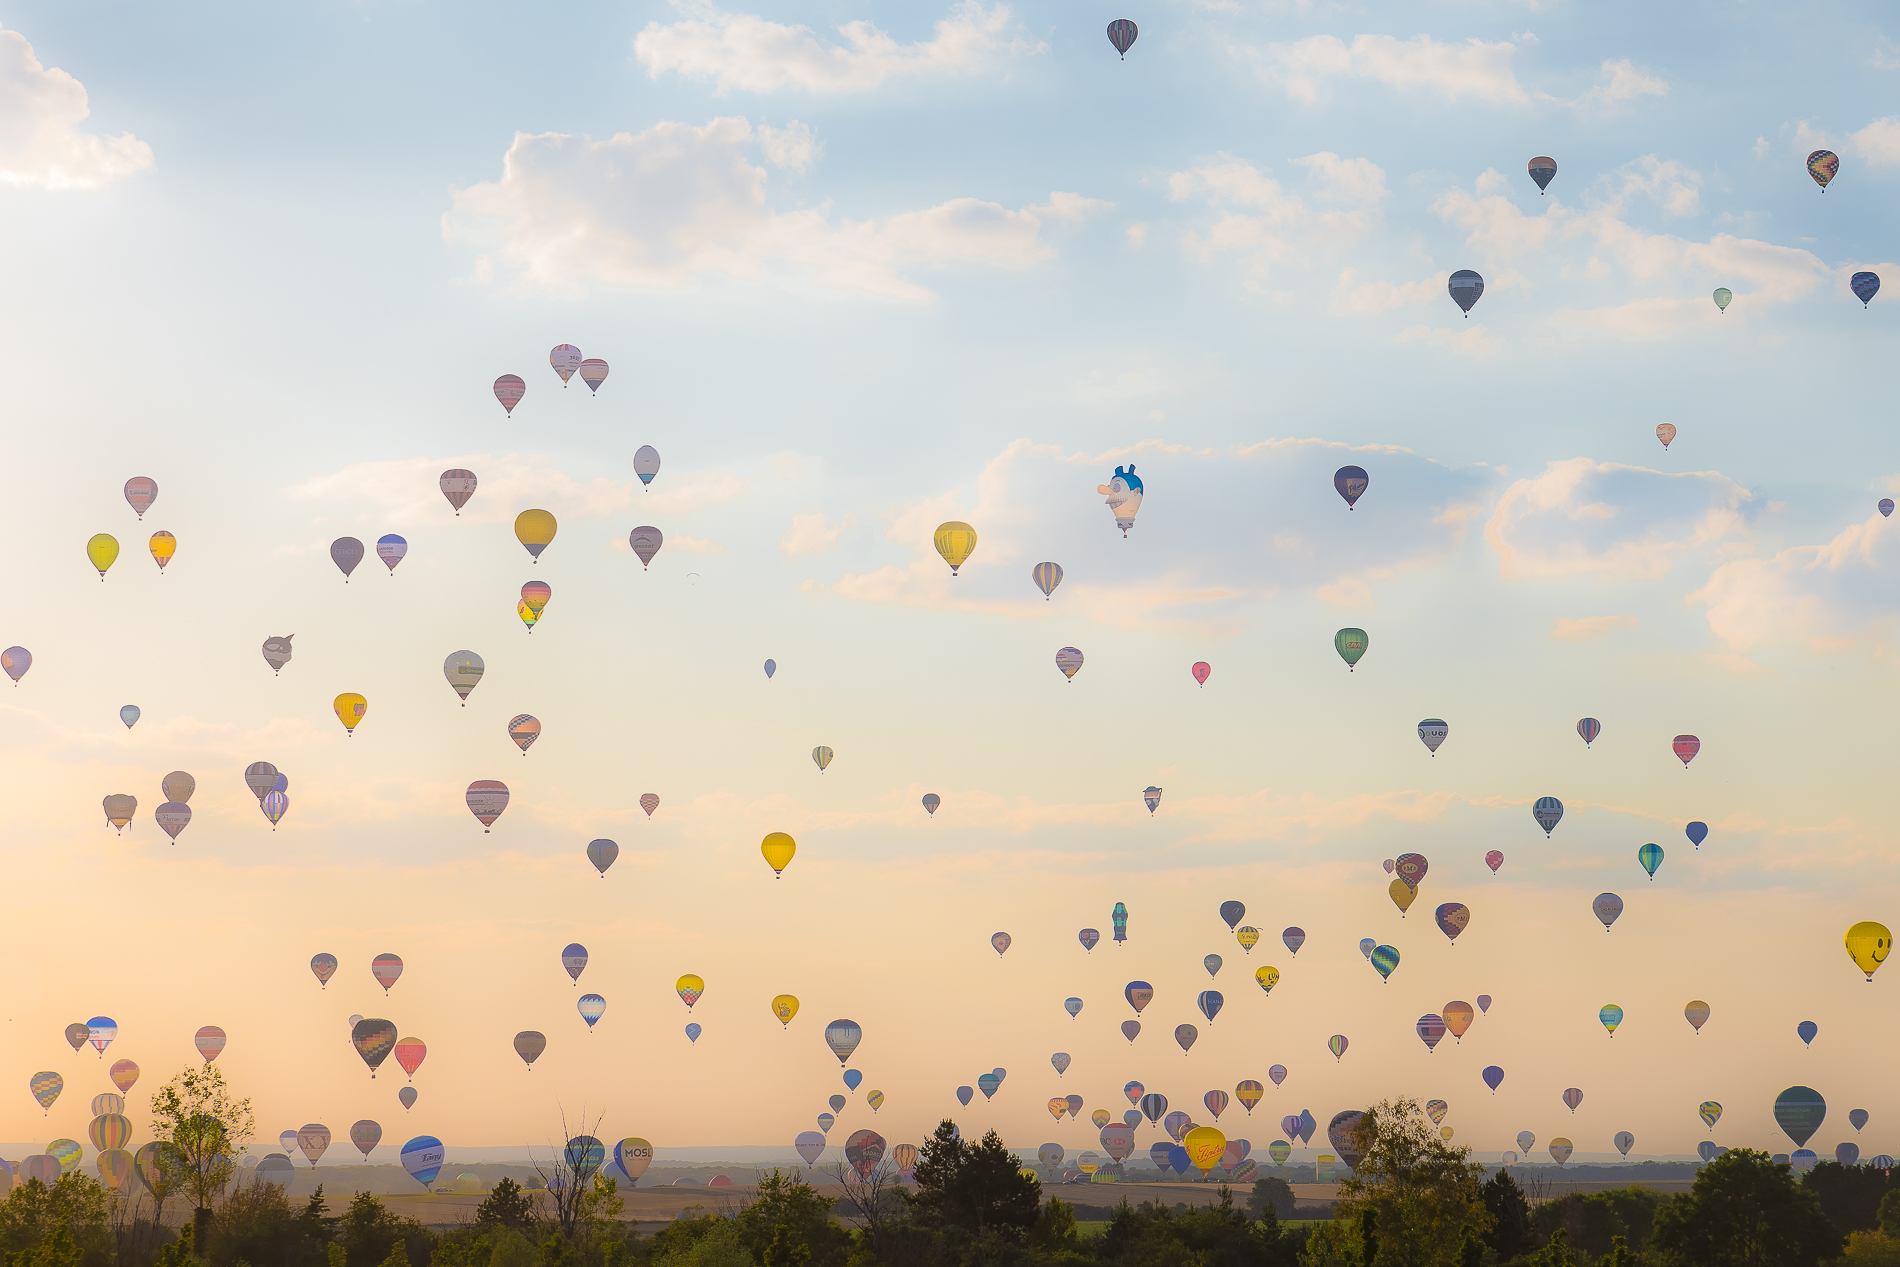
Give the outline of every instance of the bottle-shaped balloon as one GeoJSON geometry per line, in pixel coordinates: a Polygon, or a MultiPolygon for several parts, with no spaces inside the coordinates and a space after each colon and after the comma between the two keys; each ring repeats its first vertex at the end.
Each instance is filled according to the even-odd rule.
{"type": "Polygon", "coordinates": [[[1111,917],[1114,942],[1121,943],[1127,941],[1127,927],[1130,913],[1124,903],[1117,901],[1111,912],[1111,917]]]}

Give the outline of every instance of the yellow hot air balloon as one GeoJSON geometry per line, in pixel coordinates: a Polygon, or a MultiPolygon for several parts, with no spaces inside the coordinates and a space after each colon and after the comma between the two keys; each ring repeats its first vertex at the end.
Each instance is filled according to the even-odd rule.
{"type": "Polygon", "coordinates": [[[170,531],[160,530],[152,535],[149,542],[150,552],[162,574],[163,570],[174,555],[177,547],[176,539],[170,531]]]}
{"type": "Polygon", "coordinates": [[[353,734],[354,727],[359,724],[367,709],[367,700],[362,694],[347,692],[334,697],[333,708],[340,721],[346,728],[346,735],[353,734]]]}
{"type": "Polygon", "coordinates": [[[1270,992],[1280,979],[1281,974],[1277,968],[1270,966],[1263,966],[1256,970],[1255,979],[1264,992],[1270,992]]]}
{"type": "Polygon", "coordinates": [[[1394,878],[1389,887],[1389,892],[1392,899],[1402,912],[1406,912],[1416,899],[1418,891],[1401,879],[1394,878]]]}
{"type": "Polygon", "coordinates": [[[771,1002],[771,1008],[774,1015],[787,1027],[799,1010],[799,1001],[795,996],[788,994],[781,994],[773,998],[771,1002]]]}
{"type": "Polygon", "coordinates": [[[93,535],[87,542],[86,551],[88,559],[98,572],[103,582],[106,573],[118,556],[119,552],[119,544],[113,536],[102,533],[93,535]]]}
{"type": "Polygon", "coordinates": [[[782,877],[782,872],[792,859],[796,850],[796,843],[790,835],[782,832],[773,832],[763,838],[761,847],[764,858],[774,870],[776,877],[782,877]]]}
{"type": "Polygon", "coordinates": [[[1861,921],[1851,926],[1846,932],[1844,941],[1847,951],[1857,965],[1866,975],[1866,979],[1871,982],[1875,971],[1885,962],[1892,947],[1892,935],[1887,927],[1875,921],[1861,921]]]}
{"type": "Polygon", "coordinates": [[[694,973],[680,976],[676,983],[676,991],[690,1010],[704,992],[705,984],[704,979],[694,973]]]}
{"type": "Polygon", "coordinates": [[[552,514],[544,510],[530,509],[520,513],[515,520],[515,532],[518,539],[537,562],[540,554],[555,537],[558,523],[552,514]]]}
{"type": "Polygon", "coordinates": [[[1188,1131],[1182,1139],[1182,1145],[1187,1151],[1190,1164],[1204,1172],[1210,1171],[1221,1161],[1227,1146],[1227,1140],[1223,1132],[1212,1126],[1200,1126],[1188,1131]]]}
{"type": "Polygon", "coordinates": [[[976,532],[969,524],[958,521],[942,523],[936,530],[934,537],[935,548],[951,567],[954,576],[973,551],[978,541],[976,532]]]}

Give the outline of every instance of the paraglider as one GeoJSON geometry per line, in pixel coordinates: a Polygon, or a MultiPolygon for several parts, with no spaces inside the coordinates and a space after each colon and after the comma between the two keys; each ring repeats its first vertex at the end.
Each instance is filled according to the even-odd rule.
{"type": "Polygon", "coordinates": [[[1657,845],[1653,843],[1647,843],[1640,847],[1637,853],[1639,863],[1648,874],[1652,881],[1657,870],[1664,859],[1664,851],[1657,845]]]}
{"type": "Polygon", "coordinates": [[[488,834],[492,825],[505,810],[509,801],[509,791],[506,785],[499,780],[485,780],[473,781],[466,790],[465,801],[470,811],[484,827],[484,834],[488,834]]]}
{"type": "Polygon", "coordinates": [[[1725,312],[1732,300],[1733,296],[1732,291],[1726,287],[1717,287],[1711,296],[1719,311],[1725,312]]]}
{"type": "Polygon", "coordinates": [[[1484,280],[1475,270],[1461,269],[1451,274],[1448,281],[1448,292],[1454,301],[1461,309],[1467,318],[1470,310],[1480,298],[1484,290],[1484,280]]]}
{"type": "Polygon", "coordinates": [[[1143,483],[1135,473],[1135,466],[1131,463],[1125,468],[1117,466],[1109,483],[1098,485],[1096,492],[1105,496],[1107,505],[1114,514],[1115,522],[1125,537],[1134,523],[1142,502],[1144,491],[1143,483]]]}
{"type": "Polygon", "coordinates": [[[977,534],[969,524],[959,521],[948,521],[939,525],[934,534],[933,542],[938,552],[952,569],[953,577],[958,574],[958,570],[976,548],[977,534]]]}
{"type": "Polygon", "coordinates": [[[1339,655],[1349,665],[1349,672],[1354,671],[1356,665],[1366,652],[1368,645],[1368,638],[1365,630],[1354,628],[1346,628],[1338,631],[1335,636],[1335,648],[1339,655]]]}
{"type": "Polygon", "coordinates": [[[438,482],[439,488],[457,516],[477,489],[478,479],[473,472],[460,468],[452,468],[441,473],[438,482]]]}
{"type": "Polygon", "coordinates": [[[1886,926],[1874,921],[1860,921],[1851,926],[1845,933],[1844,942],[1847,952],[1856,964],[1865,974],[1867,982],[1871,982],[1875,971],[1886,961],[1892,947],[1892,935],[1886,926]]]}
{"type": "Polygon", "coordinates": [[[1610,892],[1605,892],[1598,895],[1592,902],[1592,911],[1603,924],[1607,932],[1620,916],[1624,908],[1624,903],[1620,896],[1610,892]]]}
{"type": "Polygon", "coordinates": [[[1824,192],[1827,186],[1838,172],[1839,162],[1837,155],[1830,151],[1824,149],[1811,152],[1806,161],[1806,167],[1810,176],[1824,192]]]}
{"type": "Polygon", "coordinates": [[[650,525],[642,525],[631,530],[628,540],[633,553],[642,561],[644,572],[663,545],[663,534],[659,529],[650,525]]]}
{"type": "Polygon", "coordinates": [[[332,542],[329,551],[332,561],[345,576],[347,584],[352,573],[362,560],[365,554],[363,543],[354,537],[341,537],[332,542]]]}
{"type": "Polygon", "coordinates": [[[504,374],[496,379],[493,385],[493,392],[497,399],[504,407],[506,415],[511,418],[513,409],[525,395],[525,381],[519,376],[512,374],[504,374]]]}
{"type": "Polygon", "coordinates": [[[176,537],[170,531],[158,530],[148,539],[148,549],[163,576],[164,570],[176,553],[177,545],[176,537]]]}
{"type": "Polygon", "coordinates": [[[1349,465],[1338,468],[1333,479],[1335,489],[1346,502],[1350,510],[1354,509],[1356,502],[1365,492],[1369,484],[1369,475],[1363,468],[1356,465],[1349,465]]]}
{"type": "Polygon", "coordinates": [[[1881,282],[1878,275],[1870,271],[1861,271],[1853,274],[1850,280],[1850,286],[1854,295],[1862,300],[1865,309],[1879,290],[1881,282]]]}
{"type": "Polygon", "coordinates": [[[1600,721],[1592,717],[1586,717],[1579,720],[1576,729],[1588,748],[1600,734],[1602,729],[1600,721]]]}
{"type": "Polygon", "coordinates": [[[589,842],[586,848],[586,855],[591,864],[596,866],[601,878],[604,879],[605,873],[617,858],[619,851],[617,843],[609,839],[597,839],[589,842]]]}
{"type": "Polygon", "coordinates": [[[1433,756],[1448,735],[1448,725],[1441,719],[1430,718],[1419,722],[1417,728],[1418,736],[1433,756]]]}
{"type": "Polygon", "coordinates": [[[1059,564],[1045,561],[1036,565],[1032,570],[1032,580],[1045,595],[1045,602],[1050,599],[1055,588],[1059,586],[1063,578],[1063,570],[1059,564]]]}
{"type": "Polygon", "coordinates": [[[1545,796],[1538,798],[1533,807],[1533,816],[1538,825],[1545,830],[1548,838],[1563,817],[1564,809],[1562,802],[1554,797],[1545,796]]]}
{"type": "MultiPolygon", "coordinates": [[[[98,571],[102,584],[108,570],[119,555],[119,544],[113,536],[101,533],[93,536],[87,541],[86,552],[89,562],[98,571]]],[[[360,542],[358,548],[360,558],[360,542]]]]}
{"type": "Polygon", "coordinates": [[[1540,190],[1540,195],[1544,193],[1557,172],[1557,165],[1554,159],[1547,156],[1537,156],[1530,159],[1527,166],[1529,174],[1540,190]]]}
{"type": "Polygon", "coordinates": [[[761,846],[762,854],[775,873],[775,878],[782,878],[782,872],[792,859],[796,850],[796,843],[790,835],[782,832],[773,832],[763,838],[761,846]]]}
{"type": "Polygon", "coordinates": [[[1678,432],[1674,424],[1665,422],[1657,425],[1655,429],[1655,434],[1667,452],[1678,432]]]}
{"type": "Polygon", "coordinates": [[[1127,19],[1118,19],[1111,22],[1107,28],[1108,39],[1125,61],[1125,54],[1138,37],[1138,29],[1135,23],[1127,19]]]}
{"type": "Polygon", "coordinates": [[[1675,754],[1682,762],[1686,768],[1698,753],[1701,746],[1700,740],[1695,735],[1677,735],[1672,742],[1672,748],[1675,754]]]}
{"type": "Polygon", "coordinates": [[[408,544],[405,538],[395,534],[387,534],[377,540],[377,556],[386,566],[391,575],[407,553],[408,544]]]}
{"type": "Polygon", "coordinates": [[[1059,649],[1055,658],[1058,669],[1064,673],[1066,678],[1071,681],[1083,665],[1084,661],[1083,653],[1075,647],[1066,646],[1059,649]]]}
{"type": "Polygon", "coordinates": [[[539,508],[522,511],[515,519],[514,530],[518,540],[537,563],[541,554],[556,536],[558,529],[557,521],[551,513],[539,508]]]}
{"type": "Polygon", "coordinates": [[[262,654],[275,673],[291,660],[293,654],[291,642],[294,635],[268,637],[262,645],[262,654]]]}

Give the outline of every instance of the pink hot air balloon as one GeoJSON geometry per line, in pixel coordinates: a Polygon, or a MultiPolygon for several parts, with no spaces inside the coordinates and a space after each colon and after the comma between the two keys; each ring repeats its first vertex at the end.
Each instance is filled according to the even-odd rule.
{"type": "Polygon", "coordinates": [[[656,794],[649,792],[641,795],[638,803],[650,819],[660,803],[660,799],[656,794]]]}
{"type": "Polygon", "coordinates": [[[209,1025],[199,1029],[194,1036],[194,1043],[198,1052],[207,1065],[213,1062],[224,1048],[227,1042],[226,1033],[220,1027],[209,1025]]]}
{"type": "Polygon", "coordinates": [[[402,974],[404,965],[400,957],[392,953],[378,954],[373,960],[371,967],[374,978],[384,990],[386,995],[402,974]]]}
{"type": "Polygon", "coordinates": [[[1504,854],[1497,850],[1491,850],[1486,853],[1484,861],[1494,875],[1504,863],[1504,854]]]}
{"type": "Polygon", "coordinates": [[[519,376],[512,374],[504,374],[495,381],[493,388],[496,397],[503,405],[507,415],[511,418],[513,408],[519,403],[525,394],[525,381],[519,376]]]}
{"type": "Polygon", "coordinates": [[[139,1078],[140,1073],[139,1066],[129,1059],[121,1059],[109,1067],[109,1076],[121,1093],[128,1093],[139,1078]]]}
{"type": "Polygon", "coordinates": [[[1211,667],[1205,660],[1192,664],[1192,675],[1199,684],[1204,687],[1205,683],[1211,675],[1211,667]]]}
{"type": "Polygon", "coordinates": [[[1693,735],[1677,735],[1672,742],[1672,747],[1675,754],[1682,762],[1686,768],[1699,752],[1701,746],[1699,738],[1693,735]]]}
{"type": "Polygon", "coordinates": [[[469,810],[483,825],[485,834],[506,808],[509,801],[509,791],[505,784],[497,780],[476,780],[468,786],[465,797],[469,810]]]}
{"type": "Polygon", "coordinates": [[[394,1055],[406,1074],[412,1077],[427,1056],[427,1046],[422,1040],[413,1038],[402,1038],[395,1044],[394,1055]]]}

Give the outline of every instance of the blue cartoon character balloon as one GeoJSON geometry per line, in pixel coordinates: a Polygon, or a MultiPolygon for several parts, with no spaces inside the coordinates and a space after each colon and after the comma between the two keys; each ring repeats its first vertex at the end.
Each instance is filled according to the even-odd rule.
{"type": "Polygon", "coordinates": [[[1125,468],[1117,466],[1111,482],[1097,487],[1097,492],[1105,497],[1106,503],[1114,513],[1116,523],[1126,537],[1128,530],[1133,524],[1141,505],[1144,489],[1142,482],[1135,474],[1135,466],[1131,463],[1125,468]]]}

